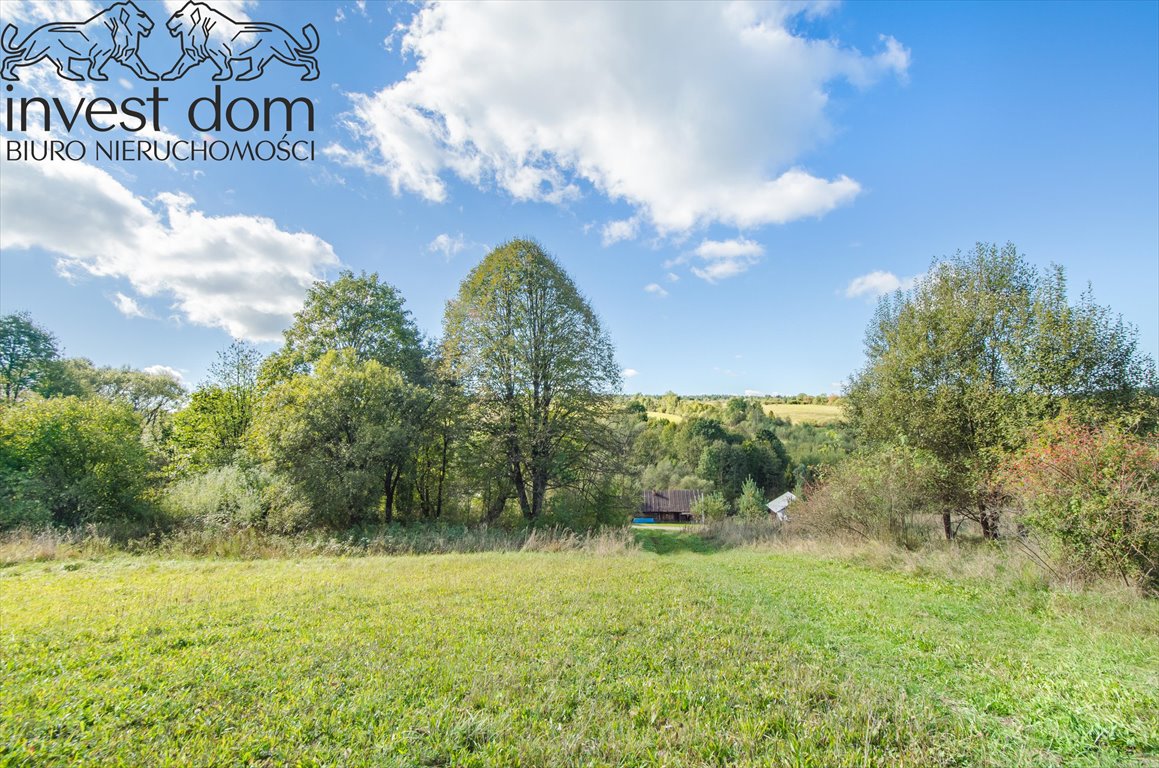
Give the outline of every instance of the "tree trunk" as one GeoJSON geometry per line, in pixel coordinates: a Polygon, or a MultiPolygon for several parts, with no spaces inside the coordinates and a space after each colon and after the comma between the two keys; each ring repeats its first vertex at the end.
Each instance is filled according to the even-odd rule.
{"type": "Polygon", "coordinates": [[[983,538],[987,540],[998,540],[997,520],[993,514],[986,510],[984,503],[980,501],[978,505],[978,517],[982,530],[983,538]]]}
{"type": "Polygon", "coordinates": [[[436,494],[436,499],[435,518],[437,519],[441,517],[443,502],[444,481],[447,473],[448,461],[448,439],[445,431],[442,436],[442,442],[441,459],[436,494]]]}
{"type": "Polygon", "coordinates": [[[546,492],[547,480],[547,473],[546,469],[537,469],[533,478],[532,485],[532,519],[538,519],[541,515],[543,511],[546,492]]]}
{"type": "Polygon", "coordinates": [[[384,492],[385,496],[384,509],[384,522],[388,524],[393,523],[393,504],[397,478],[395,472],[395,467],[391,466],[387,468],[384,492]]]}
{"type": "Polygon", "coordinates": [[[502,513],[507,501],[508,495],[501,492],[495,496],[484,509],[484,521],[491,524],[496,522],[502,513]]]}
{"type": "Polygon", "coordinates": [[[522,467],[519,462],[513,462],[512,467],[512,479],[520,506],[521,511],[525,519],[530,520],[534,520],[534,512],[532,508],[530,499],[528,498],[527,489],[524,479],[522,467]]]}
{"type": "Polygon", "coordinates": [[[954,535],[952,526],[951,515],[950,511],[944,511],[942,514],[942,519],[945,536],[948,542],[953,539],[954,535]]]}

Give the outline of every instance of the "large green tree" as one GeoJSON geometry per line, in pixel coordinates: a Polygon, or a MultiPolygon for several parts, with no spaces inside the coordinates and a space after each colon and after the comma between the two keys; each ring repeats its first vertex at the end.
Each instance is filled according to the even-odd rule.
{"type": "Polygon", "coordinates": [[[32,321],[28,313],[23,312],[0,316],[0,393],[6,402],[15,402],[23,392],[33,389],[42,381],[50,375],[59,357],[56,341],[52,334],[32,321]]]}
{"type": "Polygon", "coordinates": [[[517,239],[495,248],[464,280],[456,298],[447,305],[444,328],[444,355],[450,370],[470,400],[470,421],[504,459],[509,482],[526,520],[540,518],[549,488],[567,485],[578,488],[593,470],[592,462],[607,446],[609,432],[602,423],[612,408],[611,397],[621,385],[612,345],[592,308],[560,265],[535,242],[517,239]]]}
{"type": "Polygon", "coordinates": [[[998,536],[997,506],[990,495],[993,473],[1001,454],[1021,445],[1028,426],[1067,407],[1080,409],[1094,419],[1129,419],[1139,424],[1146,410],[1140,404],[1155,381],[1154,363],[1137,349],[1134,330],[1085,295],[1075,304],[1069,300],[1061,267],[1044,273],[1027,262],[1011,243],[1003,247],[980,243],[972,250],[936,263],[912,289],[882,298],[866,333],[866,365],[852,377],[846,402],[849,420],[862,438],[877,444],[902,439],[935,455],[948,469],[943,495],[945,530],[951,535],[950,510],[956,510],[979,522],[985,537],[998,536]]]}
{"type": "Polygon", "coordinates": [[[310,501],[316,522],[336,526],[392,519],[399,482],[405,469],[413,463],[415,445],[420,429],[418,425],[431,401],[426,390],[406,381],[400,373],[374,360],[359,361],[351,350],[327,353],[315,365],[312,373],[301,373],[271,388],[263,398],[254,427],[258,450],[310,501]]]}
{"type": "Polygon", "coordinates": [[[263,366],[263,379],[269,383],[283,381],[295,374],[306,372],[328,352],[347,350],[359,361],[373,360],[397,370],[413,382],[423,381],[427,375],[422,338],[400,293],[377,275],[345,271],[333,282],[318,281],[308,292],[303,308],[295,314],[294,322],[284,333],[284,347],[268,358],[263,366]]]}

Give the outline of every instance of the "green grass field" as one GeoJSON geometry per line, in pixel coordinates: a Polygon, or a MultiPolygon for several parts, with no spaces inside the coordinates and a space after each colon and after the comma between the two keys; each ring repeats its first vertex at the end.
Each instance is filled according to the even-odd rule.
{"type": "Polygon", "coordinates": [[[0,569],[0,765],[669,766],[1152,766],[1159,757],[1159,604],[1125,596],[1052,592],[1027,586],[909,575],[800,554],[717,550],[694,532],[642,531],[642,551],[613,555],[527,553],[239,561],[119,557],[107,560],[28,563],[0,569]]]}
{"type": "Polygon", "coordinates": [[[842,407],[837,405],[803,404],[768,404],[763,406],[765,413],[772,416],[789,419],[795,424],[809,423],[814,424],[827,424],[842,420],[844,416],[842,407]]]}

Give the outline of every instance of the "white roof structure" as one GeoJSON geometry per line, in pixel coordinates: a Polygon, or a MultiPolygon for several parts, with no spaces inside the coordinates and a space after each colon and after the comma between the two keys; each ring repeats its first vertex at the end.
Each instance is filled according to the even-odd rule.
{"type": "Polygon", "coordinates": [[[766,504],[769,511],[775,515],[779,520],[784,521],[788,519],[785,510],[792,502],[798,499],[792,492],[786,492],[766,504]]]}

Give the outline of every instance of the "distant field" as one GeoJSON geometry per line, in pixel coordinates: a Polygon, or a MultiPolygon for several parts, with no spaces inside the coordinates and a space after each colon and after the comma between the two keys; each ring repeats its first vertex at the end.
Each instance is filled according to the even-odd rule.
{"type": "Polygon", "coordinates": [[[766,413],[773,416],[790,419],[794,424],[806,423],[823,424],[835,422],[843,419],[843,409],[837,405],[773,404],[763,406],[766,413]]]}
{"type": "Polygon", "coordinates": [[[683,422],[684,417],[676,414],[672,414],[656,411],[647,411],[647,417],[650,419],[661,419],[670,421],[678,424],[683,422]]]}
{"type": "Polygon", "coordinates": [[[645,551],[613,555],[525,553],[251,561],[177,561],[140,557],[106,561],[31,563],[0,569],[0,765],[655,766],[1143,766],[1159,750],[1159,603],[1123,597],[1076,595],[885,572],[804,555],[715,550],[692,532],[642,531],[645,551]]]}

